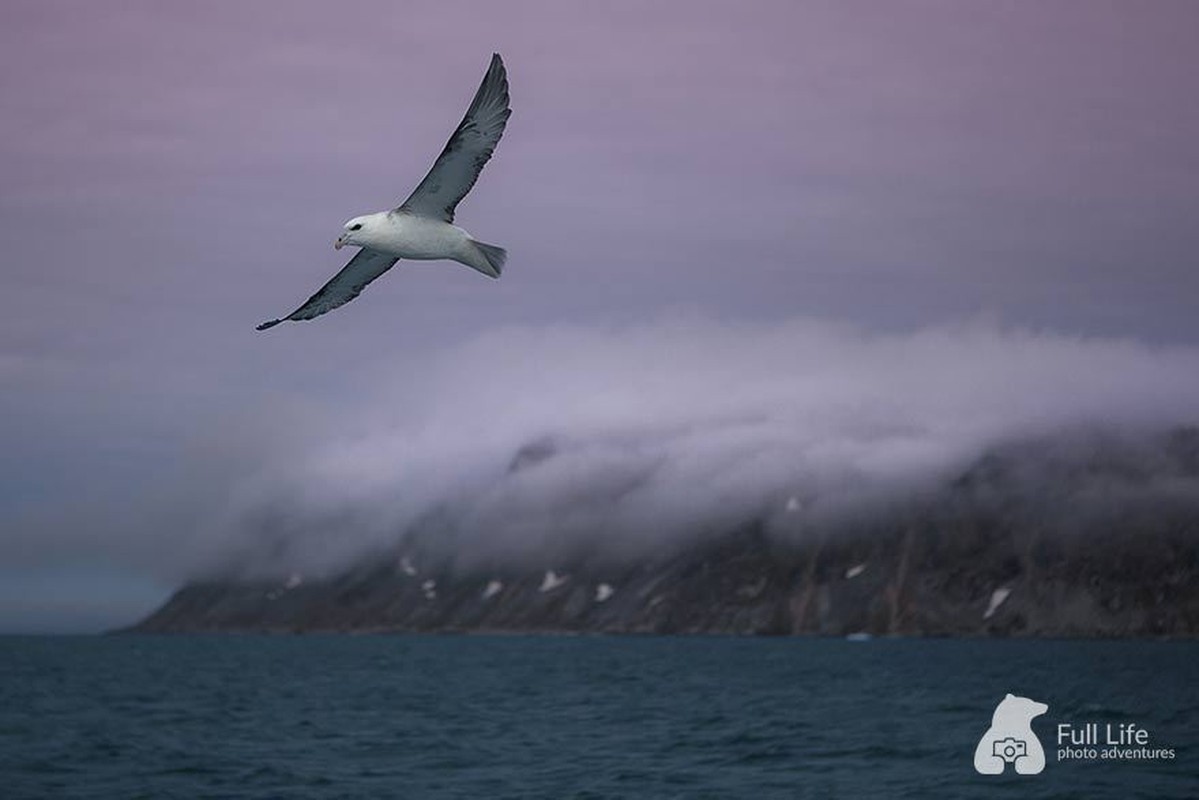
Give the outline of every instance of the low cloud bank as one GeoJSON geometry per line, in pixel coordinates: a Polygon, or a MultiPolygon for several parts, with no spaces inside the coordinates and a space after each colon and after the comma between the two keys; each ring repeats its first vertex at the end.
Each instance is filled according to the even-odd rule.
{"type": "MultiPolygon", "coordinates": [[[[1127,340],[1082,338],[976,322],[884,335],[806,318],[768,325],[680,318],[643,326],[606,329],[567,326],[503,329],[395,369],[357,401],[326,412],[305,446],[262,456],[254,473],[238,476],[185,532],[186,575],[328,573],[410,536],[462,559],[545,559],[578,548],[634,555],[756,518],[782,533],[883,513],[890,502],[940,487],[994,449],[1048,437],[1140,442],[1199,422],[1199,348],[1155,348],[1127,340]]],[[[1137,485],[1154,496],[1197,498],[1199,485],[1153,449],[1136,445],[1137,485]]],[[[1033,485],[1053,474],[1051,457],[1039,451],[1028,474],[1033,485]]],[[[1096,484],[1085,491],[1110,500],[1111,493],[1096,484]]],[[[1068,528],[1069,512],[1052,523],[1068,528]]]]}

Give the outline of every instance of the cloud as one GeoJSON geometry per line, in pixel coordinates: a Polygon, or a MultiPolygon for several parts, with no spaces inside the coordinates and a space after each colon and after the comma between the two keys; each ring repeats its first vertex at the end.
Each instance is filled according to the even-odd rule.
{"type": "Polygon", "coordinates": [[[548,558],[580,548],[637,553],[752,519],[769,519],[798,504],[807,520],[828,522],[891,498],[936,487],[998,446],[1075,431],[1095,430],[1135,436],[1199,422],[1199,347],[1155,348],[1127,340],[1074,337],[975,321],[887,335],[803,317],[775,324],[730,323],[699,317],[677,317],[645,325],[609,328],[569,325],[501,328],[384,376],[363,396],[312,420],[312,437],[276,457],[260,452],[254,471],[235,471],[222,496],[186,534],[187,571],[335,570],[410,533],[459,558],[548,558]]]}

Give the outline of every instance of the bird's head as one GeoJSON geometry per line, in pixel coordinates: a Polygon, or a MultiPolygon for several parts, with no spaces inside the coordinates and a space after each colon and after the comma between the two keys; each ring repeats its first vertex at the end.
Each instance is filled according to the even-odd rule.
{"type": "Polygon", "coordinates": [[[372,226],[373,220],[370,215],[353,218],[345,223],[341,234],[334,244],[335,249],[340,249],[344,246],[349,245],[364,246],[364,240],[372,226]]]}

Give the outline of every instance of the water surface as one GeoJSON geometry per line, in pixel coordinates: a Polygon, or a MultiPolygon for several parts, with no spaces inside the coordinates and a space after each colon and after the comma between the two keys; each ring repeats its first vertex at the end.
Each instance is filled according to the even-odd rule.
{"type": "Polygon", "coordinates": [[[93,797],[198,798],[754,797],[1199,797],[1199,642],[770,639],[762,638],[343,636],[121,636],[117,637],[0,637],[0,796],[7,798],[93,797]],[[1048,753],[1046,770],[1038,776],[979,776],[972,768],[973,749],[1005,692],[1033,697],[1051,707],[1034,725],[1048,753]],[[1056,762],[1053,739],[1057,721],[1136,722],[1178,755],[1169,762],[1056,762]]]}

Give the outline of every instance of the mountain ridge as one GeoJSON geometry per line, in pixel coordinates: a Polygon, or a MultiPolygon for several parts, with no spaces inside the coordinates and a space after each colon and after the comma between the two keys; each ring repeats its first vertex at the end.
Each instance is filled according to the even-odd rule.
{"type": "MultiPolygon", "coordinates": [[[[1102,437],[1082,443],[1055,438],[1011,445],[988,452],[929,495],[888,506],[873,518],[837,529],[778,529],[778,525],[757,517],[721,533],[674,542],[649,556],[620,556],[591,545],[540,562],[460,559],[413,535],[337,574],[320,577],[216,578],[189,583],[131,632],[465,632],[663,634],[982,636],[1196,636],[1199,628],[1199,430],[1184,428],[1141,441],[1102,437]]],[[[510,469],[551,466],[555,448],[541,440],[515,454],[510,469]]]]}

